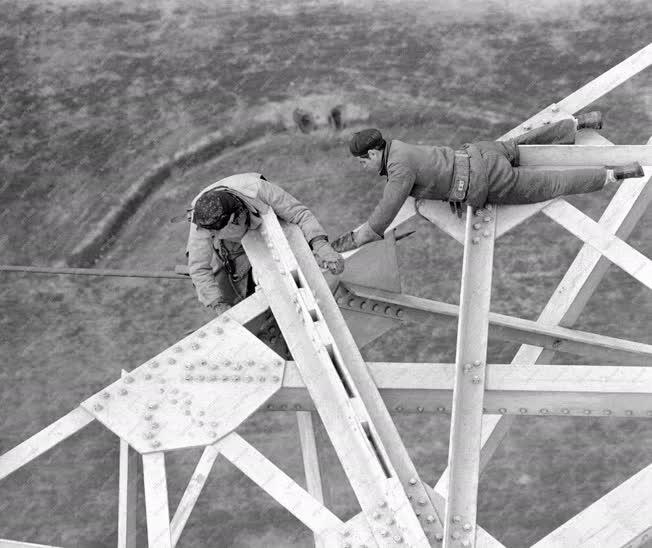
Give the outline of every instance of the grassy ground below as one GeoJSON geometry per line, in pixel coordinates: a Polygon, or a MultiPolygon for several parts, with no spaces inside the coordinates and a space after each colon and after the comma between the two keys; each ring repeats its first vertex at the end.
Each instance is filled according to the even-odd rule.
{"type": "MultiPolygon", "coordinates": [[[[539,3],[555,10],[466,3],[464,24],[455,12],[410,2],[400,10],[384,4],[371,11],[366,3],[333,5],[283,3],[278,11],[263,3],[255,10],[196,3],[143,3],[137,9],[126,3],[4,2],[1,26],[3,81],[12,83],[3,98],[7,147],[0,151],[2,262],[49,263],[62,258],[124,188],[158,157],[168,155],[222,124],[249,124],[251,115],[285,117],[289,106],[319,92],[324,107],[338,101],[367,106],[371,122],[398,139],[446,144],[499,135],[529,114],[570,92],[645,44],[644,2],[616,7],[605,2],[539,3]]],[[[187,282],[71,278],[7,274],[0,279],[1,400],[3,404],[0,453],[73,408],[81,400],[210,318],[198,304],[187,282]]],[[[651,425],[644,420],[523,418],[518,421],[485,472],[480,487],[480,523],[509,547],[527,546],[650,462],[651,425]]],[[[263,138],[189,171],[178,171],[146,202],[98,264],[105,267],[169,268],[182,260],[187,225],[168,223],[205,184],[237,171],[260,170],[310,206],[333,235],[356,224],[368,214],[383,188],[345,155],[345,136],[322,131],[307,136],[292,131],[263,138]]],[[[2,482],[0,537],[90,548],[115,545],[117,439],[96,424],[2,482]]],[[[219,460],[182,538],[183,546],[308,547],[311,536],[300,524],[225,461],[219,460]]],[[[535,319],[581,244],[541,215],[498,242],[492,310],[535,319]]],[[[418,235],[400,245],[400,256],[406,293],[457,302],[462,249],[422,221],[418,235]]],[[[617,268],[611,268],[577,325],[582,329],[650,343],[651,294],[617,268]]],[[[597,103],[607,114],[606,136],[618,143],[644,143],[651,132],[649,76],[640,75],[597,103]]],[[[364,349],[369,360],[449,361],[454,353],[454,325],[405,327],[364,349]]],[[[303,483],[295,419],[291,414],[256,414],[239,432],[294,478],[303,483]]],[[[425,480],[434,482],[445,467],[449,424],[445,417],[397,416],[396,421],[425,480]]],[[[352,516],[357,505],[321,432],[328,502],[339,516],[352,516]]],[[[173,452],[168,459],[171,508],[175,507],[199,452],[173,452]]],[[[652,220],[645,216],[628,242],[651,257],[652,220]]],[[[595,218],[609,199],[608,191],[572,201],[595,218]]],[[[509,361],[515,346],[491,343],[490,360],[509,361]]],[[[558,356],[558,363],[573,363],[574,357],[558,356]]]]}

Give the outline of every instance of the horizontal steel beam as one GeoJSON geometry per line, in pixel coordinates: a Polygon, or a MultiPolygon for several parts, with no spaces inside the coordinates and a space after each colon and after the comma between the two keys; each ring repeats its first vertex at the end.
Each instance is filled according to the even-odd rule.
{"type": "MultiPolygon", "coordinates": [[[[597,359],[633,365],[647,365],[652,363],[652,345],[541,323],[496,313],[489,313],[489,336],[503,340],[519,342],[597,359]]],[[[346,284],[336,293],[338,305],[343,308],[354,309],[369,313],[387,316],[420,323],[432,321],[436,318],[456,319],[459,314],[459,306],[451,304],[352,284],[346,284]]]]}
{"type": "Polygon", "coordinates": [[[642,145],[524,145],[519,147],[519,160],[520,166],[569,166],[567,167],[618,165],[637,161],[643,165],[652,165],[652,146],[642,145]]]}
{"type": "MultiPolygon", "coordinates": [[[[609,416],[652,418],[652,368],[629,366],[528,365],[490,364],[487,368],[487,380],[485,395],[485,413],[509,415],[609,416]]],[[[368,362],[367,365],[385,403],[392,413],[450,413],[454,378],[454,364],[368,362]]],[[[262,411],[282,411],[313,410],[314,406],[294,362],[288,362],[281,389],[263,406],[262,411]]],[[[467,374],[473,375],[472,365],[467,374]]]]}

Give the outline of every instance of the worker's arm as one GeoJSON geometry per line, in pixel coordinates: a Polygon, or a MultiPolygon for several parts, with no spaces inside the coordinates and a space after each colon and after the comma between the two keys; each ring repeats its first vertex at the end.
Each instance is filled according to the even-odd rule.
{"type": "Polygon", "coordinates": [[[308,241],[318,263],[323,268],[327,268],[332,274],[341,274],[344,269],[344,261],[340,254],[336,252],[328,241],[327,234],[317,219],[308,208],[291,195],[279,187],[261,179],[258,197],[272,208],[277,216],[286,221],[298,225],[302,231],[306,240],[308,241]]]}
{"type": "Polygon", "coordinates": [[[223,297],[222,292],[215,279],[212,263],[214,252],[210,230],[199,227],[193,223],[190,223],[190,229],[187,246],[188,262],[188,266],[189,274],[194,284],[199,301],[206,306],[213,306],[221,302],[223,297]]]}
{"type": "Polygon", "coordinates": [[[414,184],[416,177],[414,170],[403,162],[391,162],[387,164],[388,179],[384,189],[382,198],[372,213],[367,222],[372,231],[381,237],[389,226],[409,196],[414,184]]]}
{"type": "Polygon", "coordinates": [[[309,242],[319,236],[326,236],[326,232],[317,219],[309,209],[295,198],[281,188],[265,180],[260,180],[258,197],[272,208],[277,216],[287,222],[297,224],[303,232],[305,239],[309,242]]]}
{"type": "Polygon", "coordinates": [[[416,178],[415,172],[408,166],[401,162],[388,163],[387,169],[388,173],[388,179],[384,189],[383,196],[367,221],[360,227],[354,231],[348,232],[341,235],[333,242],[333,246],[337,251],[342,252],[357,248],[369,242],[382,239],[385,231],[389,226],[410,194],[416,178]]]}

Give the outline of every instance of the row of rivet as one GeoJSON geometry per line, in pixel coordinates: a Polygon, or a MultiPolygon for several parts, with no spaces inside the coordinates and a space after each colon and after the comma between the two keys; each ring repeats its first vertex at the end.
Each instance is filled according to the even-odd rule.
{"type": "Polygon", "coordinates": [[[394,316],[398,318],[404,318],[404,310],[385,303],[373,301],[366,299],[356,297],[347,291],[336,295],[336,302],[342,307],[350,309],[356,309],[367,312],[371,312],[385,316],[394,316]]]}
{"type": "MultiPolygon", "coordinates": [[[[614,411],[607,409],[596,411],[586,409],[582,411],[572,412],[567,408],[563,408],[559,412],[564,415],[577,414],[591,415],[595,413],[607,416],[614,414],[614,411]]],[[[277,405],[269,404],[266,406],[268,410],[275,410],[302,409],[302,404],[286,405],[288,404],[277,405]]],[[[540,409],[538,412],[530,411],[526,408],[519,408],[519,413],[525,415],[534,415],[539,414],[544,415],[555,414],[555,412],[545,408],[540,409]]],[[[405,408],[400,405],[394,407],[394,411],[412,413],[411,408],[405,408]]],[[[449,414],[448,408],[443,407],[437,407],[436,412],[442,414],[449,414]]],[[[498,414],[508,414],[507,408],[499,408],[497,411],[498,414]]],[[[483,414],[497,414],[494,411],[483,408],[483,414]]],[[[627,410],[623,413],[627,416],[634,416],[634,411],[627,410]]],[[[423,413],[425,408],[420,406],[416,408],[416,413],[423,413]]],[[[652,409],[646,412],[647,416],[652,417],[652,409]]]]}
{"type": "MultiPolygon", "coordinates": [[[[415,514],[419,519],[424,520],[428,525],[432,525],[436,520],[435,516],[429,513],[424,515],[421,510],[424,507],[428,505],[432,511],[434,509],[426,497],[420,497],[416,500],[417,508],[415,510],[415,514]]],[[[424,529],[425,533],[428,538],[433,537],[438,541],[444,540],[442,534],[428,529],[424,529]]],[[[413,488],[423,490],[423,486],[413,477],[408,480],[409,485],[413,488]]],[[[412,502],[415,498],[409,493],[408,498],[412,502]]]]}

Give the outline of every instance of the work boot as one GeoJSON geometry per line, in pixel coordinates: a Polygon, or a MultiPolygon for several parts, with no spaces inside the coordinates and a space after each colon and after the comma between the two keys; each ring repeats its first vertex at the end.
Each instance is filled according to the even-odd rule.
{"type": "Polygon", "coordinates": [[[639,178],[644,176],[644,172],[642,167],[637,161],[632,163],[613,167],[613,175],[615,180],[621,180],[631,178],[639,178]]]}
{"type": "Polygon", "coordinates": [[[602,129],[602,115],[601,111],[593,111],[591,112],[585,113],[577,115],[576,120],[578,130],[583,129],[602,129]]]}

